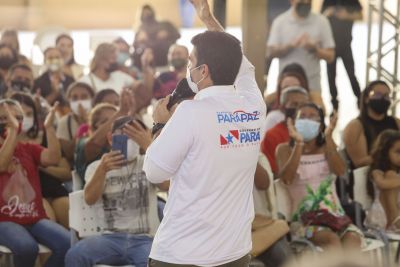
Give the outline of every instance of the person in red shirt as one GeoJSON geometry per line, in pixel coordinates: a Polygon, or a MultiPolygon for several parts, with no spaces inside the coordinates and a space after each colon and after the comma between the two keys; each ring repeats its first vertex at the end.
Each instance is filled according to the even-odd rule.
{"type": "Polygon", "coordinates": [[[69,232],[60,225],[47,219],[42,202],[42,196],[38,171],[39,167],[45,167],[57,165],[61,157],[61,150],[55,134],[53,123],[57,104],[53,107],[44,124],[47,135],[48,148],[44,148],[38,145],[30,143],[24,143],[19,140],[23,118],[23,112],[21,106],[13,100],[7,99],[0,101],[0,207],[0,245],[8,247],[14,255],[14,263],[16,267],[33,267],[38,253],[38,243],[45,244],[52,252],[44,267],[64,267],[64,257],[70,245],[70,239],[69,232]]]}
{"type": "Polygon", "coordinates": [[[275,152],[276,148],[279,144],[284,143],[289,141],[289,134],[288,129],[286,124],[286,120],[293,117],[295,113],[297,108],[303,104],[309,101],[309,95],[307,90],[301,87],[297,86],[288,87],[282,90],[279,101],[281,106],[283,108],[285,115],[285,120],[279,123],[274,127],[267,131],[262,142],[261,146],[261,150],[266,156],[271,166],[272,171],[276,176],[278,170],[275,158],[275,152]]]}

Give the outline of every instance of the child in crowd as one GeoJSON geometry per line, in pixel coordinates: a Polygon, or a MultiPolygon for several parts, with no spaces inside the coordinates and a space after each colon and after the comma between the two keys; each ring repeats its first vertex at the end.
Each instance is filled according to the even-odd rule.
{"type": "Polygon", "coordinates": [[[400,132],[393,130],[384,130],[378,137],[375,143],[371,154],[372,160],[368,176],[367,188],[369,194],[374,200],[366,219],[366,225],[373,226],[398,232],[400,232],[399,194],[400,190],[400,176],[399,172],[400,168],[400,132]]]}
{"type": "Polygon", "coordinates": [[[323,211],[326,219],[340,223],[345,214],[337,195],[334,178],[345,173],[345,164],[338,152],[332,137],[332,133],[336,125],[337,118],[335,114],[328,128],[324,122],[324,113],[322,109],[313,103],[308,103],[300,107],[296,113],[295,120],[289,119],[288,124],[289,134],[292,140],[288,143],[282,144],[277,148],[277,160],[280,178],[286,186],[291,198],[292,216],[292,228],[296,235],[307,238],[315,244],[324,248],[335,248],[342,247],[361,248],[362,234],[360,230],[350,222],[339,229],[334,224],[328,225],[307,219],[304,215],[317,211],[323,211]]]}

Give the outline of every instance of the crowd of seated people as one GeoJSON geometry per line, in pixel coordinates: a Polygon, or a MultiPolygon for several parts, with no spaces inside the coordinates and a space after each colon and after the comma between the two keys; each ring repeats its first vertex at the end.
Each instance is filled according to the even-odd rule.
{"type": "MultiPolygon", "coordinates": [[[[6,246],[12,251],[15,267],[35,266],[40,243],[51,249],[51,256],[43,261],[45,266],[92,266],[96,264],[133,264],[138,267],[147,265],[152,239],[162,218],[163,203],[157,197],[157,191],[168,191],[169,183],[151,184],[142,169],[146,150],[161,130],[150,132],[151,124],[147,123],[149,107],[154,100],[167,101],[179,82],[186,77],[189,52],[186,47],[175,43],[180,33],[169,23],[156,21],[152,7],[143,6],[142,25],[137,31],[134,43],[130,46],[122,37],[97,45],[90,66],[90,72],[84,76],[83,67],[75,61],[73,37],[65,33],[58,36],[52,46],[43,51],[44,60],[40,75],[36,74],[28,58],[20,54],[17,31],[5,30],[0,41],[0,193],[0,246],[6,246]],[[72,246],[69,230],[69,195],[72,189],[72,171],[81,181],[85,202],[91,206],[101,201],[104,212],[104,232],[98,236],[82,239],[72,246]],[[128,139],[126,155],[112,149],[113,137],[123,135],[128,139]],[[128,241],[131,245],[128,249],[124,243],[128,241]],[[157,44],[157,39],[161,39],[163,44],[157,44]]],[[[271,212],[271,203],[262,198],[253,223],[255,233],[261,229],[270,231],[271,237],[252,255],[268,266],[282,266],[292,255],[286,236],[289,229],[293,235],[304,238],[325,249],[347,247],[360,249],[365,245],[363,232],[351,221],[339,229],[307,222],[306,216],[322,210],[327,218],[346,218],[335,183],[346,171],[368,166],[368,191],[374,203],[367,218],[367,224],[385,230],[400,231],[400,209],[397,202],[400,190],[400,138],[399,133],[400,121],[389,112],[393,102],[391,85],[381,80],[370,82],[362,92],[359,101],[359,116],[348,123],[341,137],[346,157],[342,157],[332,136],[338,119],[338,112],[326,117],[320,91],[319,59],[331,61],[334,46],[330,30],[326,31],[317,44],[312,35],[303,34],[293,43],[283,43],[279,27],[285,27],[285,21],[280,17],[272,28],[269,45],[273,55],[280,58],[282,66],[275,93],[268,95],[265,100],[268,108],[260,152],[265,161],[260,160],[254,176],[254,191],[265,195],[276,179],[283,184],[290,198],[290,217],[279,223],[271,212]]],[[[312,16],[308,30],[313,30],[313,23],[322,22],[320,31],[330,27],[326,19],[296,7],[301,1],[293,0],[293,9],[302,14],[294,19],[300,20],[312,16]]],[[[354,178],[350,177],[346,189],[350,198],[354,198],[354,178]]],[[[170,111],[171,117],[176,105],[170,111]]]]}

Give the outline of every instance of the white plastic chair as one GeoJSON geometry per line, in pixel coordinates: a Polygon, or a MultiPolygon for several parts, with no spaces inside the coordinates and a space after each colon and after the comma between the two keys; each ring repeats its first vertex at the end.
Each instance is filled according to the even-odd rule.
{"type": "Polygon", "coordinates": [[[83,185],[82,180],[78,174],[76,170],[73,170],[71,173],[72,177],[72,181],[73,187],[72,185],[73,191],[83,190],[81,189],[83,189],[83,185]]]}
{"type": "MultiPolygon", "coordinates": [[[[104,225],[101,224],[104,213],[101,201],[99,201],[93,205],[87,205],[84,199],[84,194],[83,190],[78,190],[80,191],[75,191],[69,194],[70,209],[69,210],[69,222],[71,230],[78,233],[80,238],[83,238],[96,235],[99,235],[103,233],[104,225]]],[[[104,265],[100,264],[93,267],[113,267],[109,265],[104,265]]],[[[124,265],[123,267],[135,267],[132,265],[124,265]]]]}
{"type": "MultiPolygon", "coordinates": [[[[354,200],[362,205],[363,209],[368,210],[371,206],[373,202],[367,191],[367,186],[369,166],[364,166],[366,167],[361,167],[354,170],[353,169],[354,185],[354,200]]],[[[399,260],[400,250],[400,235],[393,233],[388,233],[384,232],[389,242],[399,242],[397,251],[396,256],[396,262],[400,261],[399,260]]]]}

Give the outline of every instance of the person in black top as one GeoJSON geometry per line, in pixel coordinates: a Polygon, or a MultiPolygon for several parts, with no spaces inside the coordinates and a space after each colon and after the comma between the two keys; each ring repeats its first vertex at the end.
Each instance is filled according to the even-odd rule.
{"type": "Polygon", "coordinates": [[[354,94],[357,98],[357,102],[359,105],[360,87],[355,74],[354,65],[354,61],[351,47],[352,35],[352,29],[354,21],[362,19],[362,6],[358,0],[324,0],[321,11],[325,16],[329,19],[336,45],[336,57],[334,61],[327,65],[328,78],[331,96],[331,100],[334,110],[338,110],[338,105],[339,105],[337,97],[338,94],[335,80],[336,76],[336,66],[337,58],[341,58],[347,72],[352,88],[354,94]]]}
{"type": "Polygon", "coordinates": [[[67,106],[67,102],[65,98],[65,94],[68,86],[74,82],[74,78],[70,76],[63,73],[63,68],[64,62],[61,54],[59,50],[54,47],[49,47],[44,52],[45,62],[47,70],[39,77],[34,81],[34,85],[32,90],[32,94],[35,94],[38,89],[42,97],[46,99],[48,103],[52,106],[58,100],[61,106],[67,106]]]}
{"type": "Polygon", "coordinates": [[[156,18],[154,9],[149,5],[144,5],[142,8],[140,18],[141,24],[136,32],[133,45],[134,48],[133,59],[135,66],[140,69],[142,68],[140,59],[145,49],[148,48],[152,49],[154,56],[154,61],[153,63],[155,67],[168,66],[168,60],[167,56],[170,46],[176,42],[176,40],[180,38],[180,34],[177,28],[173,24],[168,21],[157,21],[156,18]]]}
{"type": "MultiPolygon", "coordinates": [[[[389,129],[398,130],[400,129],[400,120],[392,116],[388,115],[388,111],[391,104],[391,91],[389,85],[383,81],[378,80],[370,83],[363,92],[360,98],[360,115],[351,121],[349,123],[345,128],[343,134],[343,139],[345,146],[345,151],[349,159],[350,167],[353,170],[357,168],[370,165],[372,161],[370,154],[372,146],[379,134],[385,130],[389,129]]],[[[352,189],[349,189],[350,197],[353,197],[352,189]]],[[[350,188],[352,188],[352,179],[350,179],[350,188]]]]}

